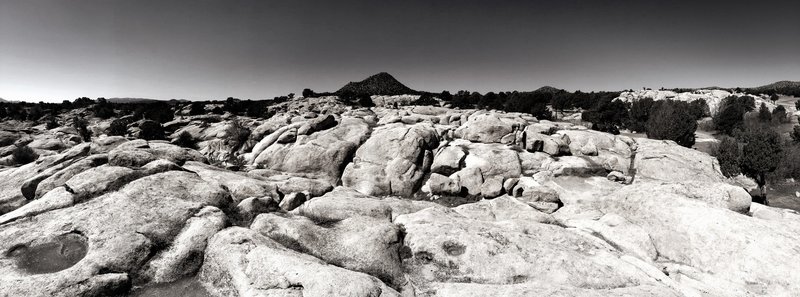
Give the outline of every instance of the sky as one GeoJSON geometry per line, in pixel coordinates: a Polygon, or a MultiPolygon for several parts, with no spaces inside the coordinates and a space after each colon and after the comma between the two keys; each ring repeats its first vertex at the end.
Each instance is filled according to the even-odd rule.
{"type": "Polygon", "coordinates": [[[569,1],[472,1],[466,0],[342,1],[139,0],[0,0],[0,97],[9,100],[58,101],[80,97],[134,97],[164,99],[266,99],[311,88],[316,91],[335,91],[349,81],[358,81],[378,72],[388,72],[411,88],[426,91],[456,90],[487,91],[533,90],[548,85],[569,90],[615,90],[664,87],[757,86],[781,80],[800,80],[800,1],[569,1]]]}

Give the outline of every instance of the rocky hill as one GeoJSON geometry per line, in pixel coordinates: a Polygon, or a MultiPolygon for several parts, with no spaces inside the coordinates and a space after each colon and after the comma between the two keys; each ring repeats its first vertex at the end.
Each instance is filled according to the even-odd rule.
{"type": "Polygon", "coordinates": [[[670,142],[611,135],[568,123],[539,120],[527,114],[424,106],[358,108],[327,97],[287,101],[275,106],[276,114],[268,119],[209,114],[191,115],[180,109],[173,120],[164,124],[169,141],[103,135],[113,120],[86,116],[94,136],[86,143],[75,128],[3,123],[0,152],[0,205],[0,296],[161,296],[160,290],[207,296],[800,296],[800,216],[796,212],[752,203],[744,184],[724,178],[714,157],[670,142]],[[14,166],[14,149],[24,144],[39,156],[34,162],[14,166]],[[193,148],[175,145],[186,135],[197,141],[193,148]]]}
{"type": "Polygon", "coordinates": [[[758,87],[746,89],[750,92],[755,93],[781,94],[788,95],[800,96],[800,81],[780,81],[778,82],[758,87]]]}
{"type": "Polygon", "coordinates": [[[678,92],[670,90],[639,90],[622,92],[617,99],[626,102],[631,102],[647,98],[655,100],[675,100],[679,101],[690,102],[701,99],[705,101],[709,107],[710,114],[713,115],[717,113],[722,103],[722,100],[730,96],[743,96],[748,95],[754,97],[756,106],[760,106],[763,102],[767,106],[769,110],[773,110],[777,106],[767,98],[761,96],[744,93],[736,93],[725,90],[717,89],[700,89],[689,92],[678,92]]]}
{"type": "Polygon", "coordinates": [[[416,94],[417,92],[409,88],[400,82],[391,75],[385,72],[382,72],[371,76],[359,82],[350,82],[337,91],[336,94],[355,94],[378,95],[395,95],[416,94]]]}

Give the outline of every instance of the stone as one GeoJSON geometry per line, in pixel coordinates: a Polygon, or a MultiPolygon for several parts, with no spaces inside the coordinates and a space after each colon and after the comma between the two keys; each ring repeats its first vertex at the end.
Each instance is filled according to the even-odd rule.
{"type": "Polygon", "coordinates": [[[256,216],[262,213],[274,212],[280,210],[279,203],[275,201],[272,197],[248,197],[237,204],[235,210],[234,221],[239,225],[249,225],[256,216]]]}
{"type": "Polygon", "coordinates": [[[463,189],[464,188],[469,195],[479,195],[481,192],[481,187],[484,181],[484,179],[480,168],[474,167],[467,167],[454,174],[451,177],[451,179],[456,179],[463,189]]]}
{"type": "Polygon", "coordinates": [[[494,198],[499,196],[503,194],[503,178],[499,176],[494,176],[486,179],[481,186],[481,195],[485,198],[494,198]]]}
{"type": "Polygon", "coordinates": [[[433,162],[431,166],[431,172],[449,176],[465,165],[463,164],[466,154],[462,148],[457,146],[447,146],[440,148],[434,156],[433,162]]]}
{"type": "Polygon", "coordinates": [[[395,222],[403,225],[406,231],[404,243],[410,249],[408,258],[402,261],[419,294],[434,293],[436,283],[474,283],[503,285],[525,283],[544,283],[550,286],[568,286],[589,289],[598,289],[632,287],[645,284],[659,287],[660,290],[670,291],[670,288],[652,279],[635,266],[623,260],[608,250],[603,242],[599,242],[558,226],[523,220],[488,221],[471,219],[460,214],[455,210],[430,208],[415,213],[399,216],[395,222]]]}
{"type": "Polygon", "coordinates": [[[347,165],[342,176],[342,182],[344,186],[353,188],[365,194],[372,195],[390,195],[409,196],[416,192],[422,185],[424,174],[428,172],[433,160],[432,150],[438,146],[438,137],[432,125],[423,123],[413,125],[391,124],[374,130],[371,137],[357,150],[353,162],[347,165]]]}
{"type": "Polygon", "coordinates": [[[399,252],[401,235],[398,226],[385,221],[363,216],[355,216],[335,222],[328,222],[318,225],[308,218],[301,216],[291,216],[287,217],[274,214],[261,214],[253,222],[250,228],[280,243],[290,249],[315,256],[325,261],[347,269],[366,273],[384,280],[388,280],[397,286],[404,285],[404,279],[400,264],[399,252]]]}
{"type": "Polygon", "coordinates": [[[219,296],[302,296],[375,296],[384,297],[401,295],[376,278],[363,273],[355,272],[329,264],[315,257],[290,250],[255,231],[239,227],[232,227],[215,234],[209,242],[200,278],[213,293],[219,296]]]}
{"type": "Polygon", "coordinates": [[[292,213],[308,217],[314,221],[319,222],[340,221],[355,216],[366,216],[387,221],[391,221],[392,217],[392,208],[386,204],[374,197],[366,195],[352,189],[341,187],[337,187],[332,191],[320,197],[306,201],[303,205],[295,209],[292,213]]]}
{"type": "Polygon", "coordinates": [[[535,202],[539,201],[546,202],[560,203],[559,195],[556,191],[538,182],[531,177],[523,177],[525,176],[519,178],[519,180],[512,191],[512,196],[526,202],[535,202]]]}
{"type": "MultiPolygon", "coordinates": [[[[718,296],[747,294],[758,295],[796,295],[800,290],[799,276],[790,272],[796,268],[794,258],[800,246],[797,236],[800,226],[798,216],[793,219],[778,221],[760,219],[734,212],[726,208],[706,203],[709,199],[689,198],[684,194],[656,191],[646,184],[628,186],[591,204],[604,213],[616,213],[632,224],[640,227],[647,233],[657,252],[658,258],[663,260],[670,277],[684,289],[718,296]]],[[[696,196],[705,195],[701,192],[695,192],[696,196]]]]}
{"type": "Polygon", "coordinates": [[[459,195],[461,192],[461,186],[458,181],[437,173],[432,173],[428,181],[428,186],[432,194],[441,195],[459,195]]]}
{"type": "Polygon", "coordinates": [[[304,203],[307,199],[306,193],[298,192],[294,192],[284,196],[279,205],[280,208],[285,211],[290,211],[298,207],[304,203]]]}
{"type": "Polygon", "coordinates": [[[505,195],[489,200],[484,200],[474,203],[464,204],[453,208],[456,212],[465,217],[476,220],[488,221],[521,220],[531,222],[535,222],[551,224],[556,222],[555,218],[534,208],[528,203],[522,202],[511,196],[505,195]]]}
{"type": "Polygon", "coordinates": [[[623,182],[626,180],[626,176],[621,172],[617,171],[613,171],[609,173],[608,172],[607,178],[609,181],[618,182],[623,182]]]}
{"type": "Polygon", "coordinates": [[[503,137],[513,132],[512,127],[512,123],[506,122],[494,114],[490,113],[485,114],[479,114],[470,116],[468,120],[455,131],[455,136],[459,138],[474,142],[491,143],[500,143],[503,137]]]}
{"type": "Polygon", "coordinates": [[[102,165],[87,170],[74,176],[65,182],[65,186],[76,196],[76,199],[83,200],[100,195],[104,193],[118,189],[124,185],[140,176],[135,170],[125,167],[106,165],[102,165]]]}
{"type": "Polygon", "coordinates": [[[528,202],[529,205],[534,208],[544,213],[551,214],[553,213],[560,207],[558,203],[550,202],[538,201],[534,201],[532,202],[528,202]]]}
{"type": "Polygon", "coordinates": [[[297,129],[292,128],[286,131],[279,136],[277,140],[277,143],[281,144],[285,144],[292,143],[297,139],[297,135],[298,133],[297,129]]]}
{"type": "Polygon", "coordinates": [[[195,173],[204,180],[224,185],[228,190],[237,204],[246,198],[251,197],[262,197],[266,196],[278,198],[277,187],[272,183],[234,172],[225,170],[209,165],[198,162],[190,161],[183,165],[184,168],[195,173]]]}
{"type": "Polygon", "coordinates": [[[206,206],[189,219],[168,248],[157,254],[142,268],[142,278],[154,283],[161,283],[172,282],[195,274],[201,266],[208,239],[226,226],[227,219],[224,213],[216,207],[206,206]]]}
{"type": "Polygon", "coordinates": [[[85,241],[88,249],[84,258],[70,267],[58,273],[30,274],[18,271],[5,252],[0,255],[0,283],[0,296],[84,296],[89,294],[94,296],[115,295],[126,292],[131,286],[134,275],[151,256],[162,247],[169,245],[188,219],[205,206],[224,208],[230,203],[230,196],[218,185],[209,184],[190,173],[179,171],[170,171],[141,178],[131,182],[118,190],[73,206],[52,210],[38,214],[29,220],[19,220],[11,224],[0,225],[0,250],[7,251],[14,247],[34,247],[41,243],[51,242],[64,234],[73,234],[85,241]]]}
{"type": "Polygon", "coordinates": [[[510,179],[506,179],[503,183],[503,190],[507,193],[512,193],[514,188],[519,181],[519,178],[508,178],[510,179]]]}
{"type": "Polygon", "coordinates": [[[715,158],[696,150],[680,146],[673,142],[665,140],[637,139],[638,148],[635,157],[636,177],[634,183],[643,182],[649,180],[656,180],[672,182],[696,181],[707,182],[721,182],[725,179],[720,170],[719,162],[715,158]]]}
{"type": "MultiPolygon", "coordinates": [[[[363,120],[355,118],[343,118],[339,124],[332,128],[316,132],[300,139],[290,144],[270,143],[262,149],[257,145],[250,154],[256,156],[252,164],[265,168],[310,178],[317,178],[325,180],[330,184],[337,184],[342,174],[342,170],[358,147],[368,136],[370,128],[363,120]]],[[[264,141],[269,139],[265,137],[264,141]]]]}

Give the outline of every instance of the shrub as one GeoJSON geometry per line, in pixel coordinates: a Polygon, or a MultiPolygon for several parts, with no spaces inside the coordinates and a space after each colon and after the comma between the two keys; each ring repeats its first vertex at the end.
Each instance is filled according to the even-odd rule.
{"type": "Polygon", "coordinates": [[[583,120],[593,123],[592,128],[594,130],[608,132],[614,134],[619,134],[619,127],[629,120],[628,110],[627,106],[624,102],[610,98],[606,98],[600,101],[599,101],[596,107],[582,113],[583,120]]]}
{"type": "Polygon", "coordinates": [[[31,148],[26,145],[21,146],[16,146],[12,152],[12,158],[15,164],[22,165],[30,163],[34,161],[38,158],[38,154],[35,153],[31,148]]]}
{"type": "Polygon", "coordinates": [[[760,122],[764,123],[771,122],[772,120],[772,115],[768,108],[767,108],[765,103],[762,103],[759,109],[758,118],[760,122]]]}
{"type": "Polygon", "coordinates": [[[84,142],[88,142],[91,141],[91,131],[89,131],[87,125],[88,125],[87,121],[79,117],[75,117],[74,119],[73,117],[73,126],[78,132],[84,142]]]}
{"type": "Polygon", "coordinates": [[[107,130],[107,134],[111,136],[123,136],[127,135],[127,124],[125,120],[120,119],[116,119],[111,122],[111,123],[108,129],[107,130]]]}
{"type": "Polygon", "coordinates": [[[358,96],[358,104],[363,107],[375,107],[375,105],[373,101],[369,95],[362,95],[358,96]]]}
{"type": "Polygon", "coordinates": [[[741,154],[737,140],[732,137],[724,136],[715,150],[715,156],[718,160],[720,164],[720,168],[723,174],[727,177],[732,177],[741,173],[740,166],[741,158],[741,154]]]}
{"type": "Polygon", "coordinates": [[[779,164],[782,156],[782,145],[780,135],[775,131],[765,127],[761,127],[757,129],[749,129],[744,133],[746,143],[742,151],[742,158],[741,167],[744,174],[755,179],[761,190],[762,197],[766,197],[765,189],[766,179],[766,174],[775,170],[779,164]]]}
{"type": "Polygon", "coordinates": [[[751,97],[745,96],[742,97],[732,96],[723,99],[718,112],[713,119],[715,125],[719,131],[732,136],[734,130],[737,128],[742,128],[744,123],[744,114],[754,109],[754,104],[751,97]]]}
{"type": "Polygon", "coordinates": [[[652,113],[647,122],[646,129],[648,138],[672,140],[681,145],[687,147],[693,146],[695,142],[695,132],[697,128],[696,118],[690,112],[691,108],[688,103],[679,101],[665,100],[667,101],[660,101],[653,106],[652,113]]]}
{"type": "Polygon", "coordinates": [[[174,142],[176,145],[187,148],[196,149],[197,147],[196,141],[192,135],[186,131],[182,131],[184,132],[179,133],[177,137],[174,142]]]}
{"type": "Polygon", "coordinates": [[[788,122],[789,117],[788,119],[786,108],[782,105],[778,105],[772,112],[772,116],[771,114],[772,119],[778,123],[784,123],[788,122]]]}
{"type": "Polygon", "coordinates": [[[791,137],[794,142],[800,144],[800,125],[795,125],[793,128],[792,132],[790,134],[791,137]]]}
{"type": "Polygon", "coordinates": [[[651,110],[654,104],[654,100],[650,98],[643,98],[632,103],[629,112],[630,122],[628,126],[630,130],[640,132],[646,132],[646,124],[649,119],[651,110]]]}
{"type": "Polygon", "coordinates": [[[302,92],[302,97],[308,98],[310,97],[314,97],[315,95],[314,91],[308,88],[305,88],[302,92]]]}
{"type": "Polygon", "coordinates": [[[191,102],[190,108],[189,115],[200,115],[205,114],[205,104],[200,102],[193,102],[192,104],[191,102]]]}
{"type": "Polygon", "coordinates": [[[155,121],[145,120],[139,126],[140,129],[139,136],[140,139],[149,140],[159,140],[164,139],[164,130],[161,124],[155,121]]]}
{"type": "Polygon", "coordinates": [[[231,122],[226,129],[226,141],[233,151],[238,150],[241,146],[245,144],[251,133],[251,131],[247,128],[235,117],[231,122]]]}
{"type": "Polygon", "coordinates": [[[56,120],[55,121],[55,117],[50,117],[46,123],[46,129],[51,130],[49,129],[54,129],[60,126],[56,120]]]}
{"type": "MultiPolygon", "coordinates": [[[[421,95],[418,99],[413,102],[412,105],[421,106],[437,106],[438,102],[428,93],[424,93],[426,94],[421,95]]],[[[361,100],[358,101],[361,102],[361,100]]]]}

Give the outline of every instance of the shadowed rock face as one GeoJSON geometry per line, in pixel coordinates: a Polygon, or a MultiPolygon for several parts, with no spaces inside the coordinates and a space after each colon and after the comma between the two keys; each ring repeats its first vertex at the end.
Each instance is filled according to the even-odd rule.
{"type": "Polygon", "coordinates": [[[192,277],[165,284],[158,284],[141,288],[133,291],[126,297],[211,297],[213,296],[196,278],[192,277]]]}
{"type": "Polygon", "coordinates": [[[40,274],[57,272],[71,267],[84,258],[87,252],[87,242],[85,237],[76,233],[68,233],[52,239],[53,240],[31,246],[18,246],[11,249],[8,253],[11,257],[16,258],[16,264],[19,269],[32,274],[40,274]]]}

